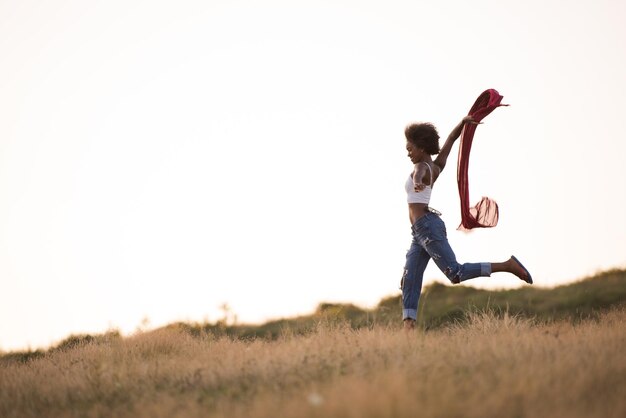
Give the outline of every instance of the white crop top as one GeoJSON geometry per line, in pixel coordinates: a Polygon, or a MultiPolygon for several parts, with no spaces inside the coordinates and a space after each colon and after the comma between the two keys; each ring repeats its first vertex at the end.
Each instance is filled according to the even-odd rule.
{"type": "Polygon", "coordinates": [[[430,173],[431,184],[427,186],[420,192],[416,192],[414,189],[414,185],[413,176],[414,172],[410,174],[405,184],[405,190],[407,194],[407,203],[418,203],[429,204],[432,190],[433,179],[433,175],[431,165],[426,163],[429,169],[430,173]]]}

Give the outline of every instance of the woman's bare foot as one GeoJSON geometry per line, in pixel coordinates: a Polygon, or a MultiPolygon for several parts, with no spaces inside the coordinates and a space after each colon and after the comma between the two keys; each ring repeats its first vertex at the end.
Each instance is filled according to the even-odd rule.
{"type": "Polygon", "coordinates": [[[522,280],[529,284],[533,284],[532,277],[529,272],[515,256],[511,256],[511,258],[505,263],[508,263],[509,269],[510,272],[515,275],[522,280]]]}

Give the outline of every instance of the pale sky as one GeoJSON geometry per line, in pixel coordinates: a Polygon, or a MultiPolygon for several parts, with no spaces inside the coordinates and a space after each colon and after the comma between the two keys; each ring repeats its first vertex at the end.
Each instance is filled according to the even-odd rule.
{"type": "MultiPolygon", "coordinates": [[[[431,205],[441,211],[458,261],[503,261],[513,253],[531,270],[537,286],[558,286],[608,268],[626,267],[626,137],[626,24],[626,2],[620,0],[438,1],[256,1],[0,0],[0,350],[46,347],[74,333],[99,333],[114,328],[130,334],[148,317],[151,328],[177,321],[220,320],[219,306],[226,302],[242,322],[259,323],[269,319],[311,313],[321,301],[351,303],[370,308],[383,297],[400,294],[398,286],[411,237],[403,185],[412,167],[405,150],[404,126],[413,121],[433,121],[444,139],[484,89],[496,88],[510,106],[497,109],[477,129],[470,159],[470,203],[487,194],[500,204],[499,226],[466,234],[457,230],[461,215],[456,180],[457,145],[433,192],[431,205]]],[[[467,283],[484,289],[520,287],[520,280],[502,273],[467,283]]],[[[432,262],[425,272],[425,284],[446,279],[432,262]]]]}

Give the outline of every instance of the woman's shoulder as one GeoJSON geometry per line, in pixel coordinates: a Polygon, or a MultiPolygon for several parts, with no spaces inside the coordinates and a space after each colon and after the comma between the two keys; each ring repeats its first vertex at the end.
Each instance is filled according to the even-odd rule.
{"type": "Polygon", "coordinates": [[[415,169],[423,169],[430,172],[438,174],[441,170],[441,168],[432,161],[420,161],[415,165],[415,169]]]}

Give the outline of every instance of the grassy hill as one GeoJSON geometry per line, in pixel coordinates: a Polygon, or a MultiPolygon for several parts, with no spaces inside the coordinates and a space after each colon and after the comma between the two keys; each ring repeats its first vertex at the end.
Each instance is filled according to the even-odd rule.
{"type": "MultiPolygon", "coordinates": [[[[315,315],[287,323],[295,326],[319,317],[312,330],[300,336],[283,331],[279,338],[235,338],[208,332],[193,336],[205,326],[177,325],[123,337],[114,334],[74,337],[44,354],[26,361],[17,357],[0,359],[0,418],[78,417],[163,418],[175,417],[206,418],[331,417],[394,418],[412,417],[523,418],[529,417],[616,418],[626,416],[626,362],[622,351],[626,343],[626,309],[617,307],[605,311],[567,308],[570,293],[563,293],[564,299],[544,312],[559,312],[558,305],[567,319],[545,321],[513,315],[467,310],[462,319],[426,331],[402,332],[395,312],[393,325],[351,327],[349,321],[334,322],[334,318],[362,318],[364,311],[349,306],[323,305],[315,315]]],[[[459,287],[440,300],[450,289],[434,286],[428,300],[449,303],[459,296],[459,287]]],[[[531,299],[523,308],[544,306],[531,299]]],[[[238,326],[220,332],[243,332],[238,326]]]]}
{"type": "MultiPolygon", "coordinates": [[[[436,328],[458,321],[464,321],[469,311],[489,311],[499,314],[519,315],[547,322],[555,320],[569,319],[575,321],[592,317],[610,308],[626,304],[626,270],[615,269],[597,274],[574,283],[553,288],[545,288],[526,286],[518,289],[493,291],[473,288],[469,286],[454,286],[435,283],[425,287],[421,296],[418,320],[419,326],[426,330],[436,328]]],[[[352,304],[339,304],[321,303],[313,314],[295,318],[273,321],[257,326],[234,326],[224,330],[227,334],[248,337],[276,338],[282,333],[300,333],[312,329],[318,322],[348,322],[354,328],[378,325],[399,325],[401,317],[401,296],[383,298],[373,310],[362,309],[352,304]]],[[[178,325],[189,327],[191,332],[210,331],[211,325],[178,325]]]]}
{"type": "MultiPolygon", "coordinates": [[[[421,298],[418,325],[423,330],[435,329],[453,323],[467,321],[468,313],[489,311],[497,316],[505,314],[531,318],[541,322],[548,322],[565,319],[576,322],[585,319],[592,318],[613,307],[626,306],[626,270],[615,269],[606,271],[574,283],[553,288],[544,288],[528,286],[518,289],[494,291],[477,289],[467,286],[453,286],[436,283],[425,287],[421,298]]],[[[241,339],[274,339],[287,335],[300,335],[314,332],[320,325],[347,324],[353,329],[368,328],[376,326],[400,326],[401,302],[399,295],[385,298],[373,309],[363,309],[352,304],[320,303],[316,311],[308,315],[271,321],[260,325],[228,324],[222,321],[211,323],[173,323],[164,328],[180,330],[193,336],[211,335],[231,337],[241,339]]],[[[101,335],[72,335],[47,352],[61,351],[84,343],[103,342],[123,338],[116,331],[101,335]]],[[[45,355],[44,350],[0,354],[0,362],[25,361],[45,355]]]]}

